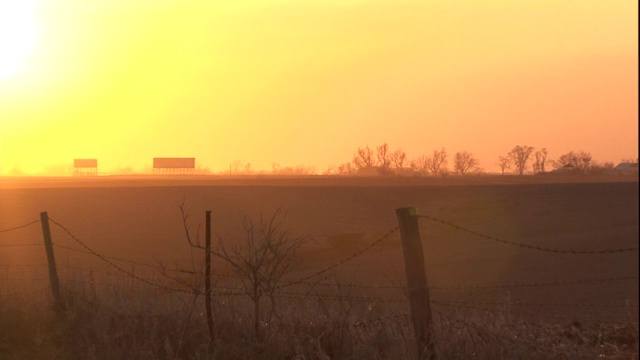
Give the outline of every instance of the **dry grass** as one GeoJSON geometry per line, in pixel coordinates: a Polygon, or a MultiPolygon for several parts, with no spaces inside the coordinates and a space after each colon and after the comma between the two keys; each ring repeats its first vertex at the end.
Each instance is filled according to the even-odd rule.
{"type": "MultiPolygon", "coordinates": [[[[100,282],[85,278],[81,281],[68,281],[63,286],[67,305],[64,317],[58,321],[50,309],[50,297],[46,290],[18,297],[0,297],[0,359],[264,359],[324,360],[329,359],[411,359],[415,357],[415,347],[406,303],[363,302],[357,298],[308,295],[299,297],[284,296],[278,299],[277,308],[273,316],[261,322],[266,335],[262,341],[255,341],[252,332],[251,303],[242,296],[215,296],[216,339],[213,348],[209,348],[209,339],[201,298],[196,299],[190,294],[164,292],[132,285],[128,280],[119,286],[99,287],[100,282]]],[[[615,325],[598,323],[523,321],[504,309],[494,312],[473,311],[457,309],[444,311],[436,309],[434,327],[437,353],[441,359],[638,359],[638,325],[626,324],[615,325]]]]}

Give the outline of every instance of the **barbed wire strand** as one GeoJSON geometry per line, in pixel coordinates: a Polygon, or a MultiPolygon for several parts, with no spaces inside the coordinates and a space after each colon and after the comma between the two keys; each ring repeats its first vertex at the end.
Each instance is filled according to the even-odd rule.
{"type": "Polygon", "coordinates": [[[0,244],[0,247],[31,247],[40,246],[44,246],[43,244],[39,243],[32,243],[20,244],[13,243],[9,244],[0,244]]]}
{"type": "Polygon", "coordinates": [[[32,225],[40,222],[40,220],[34,220],[34,221],[21,225],[6,229],[0,230],[0,233],[5,233],[17,230],[23,228],[28,227],[32,225]]]}
{"type": "MultiPolygon", "coordinates": [[[[189,270],[167,268],[160,265],[155,265],[132,260],[125,259],[113,256],[101,255],[110,260],[131,264],[165,271],[178,272],[192,274],[197,274],[197,272],[189,270]]],[[[92,252],[85,249],[80,249],[69,246],[58,244],[54,242],[53,245],[56,247],[67,250],[83,253],[87,254],[94,255],[92,252]]]]}
{"type": "MultiPolygon", "coordinates": [[[[107,275],[110,277],[115,277],[120,278],[122,274],[118,272],[113,272],[96,269],[90,269],[71,265],[61,264],[60,267],[62,268],[74,270],[79,271],[83,274],[86,272],[92,275],[91,280],[73,279],[68,279],[65,281],[78,281],[86,283],[95,283],[95,279],[93,277],[94,274],[101,276],[100,279],[105,278],[101,275],[107,275]]],[[[153,280],[147,280],[152,282],[155,286],[159,285],[159,281],[166,284],[174,284],[176,280],[170,280],[159,278],[153,280]]],[[[123,287],[130,286],[130,284],[122,284],[123,287]]],[[[76,273],[69,272],[70,275],[76,275],[76,273]]],[[[144,285],[151,286],[149,283],[144,285]]]]}
{"type": "Polygon", "coordinates": [[[74,235],[63,225],[56,221],[49,217],[49,219],[52,223],[59,227],[71,237],[75,241],[83,247],[93,255],[130,277],[142,282],[165,290],[172,291],[188,293],[193,293],[194,290],[188,291],[184,289],[175,288],[160,284],[155,283],[148,280],[144,278],[134,274],[124,269],[115,263],[111,260],[100,254],[96,252],[85,244],[79,238],[74,235]]]}
{"type": "Polygon", "coordinates": [[[43,281],[48,280],[47,278],[43,278],[37,277],[33,278],[29,277],[6,277],[2,276],[4,277],[0,277],[0,281],[43,281]]]}
{"type": "Polygon", "coordinates": [[[508,245],[516,246],[532,250],[555,253],[573,255],[598,254],[605,254],[620,253],[634,251],[638,251],[639,247],[621,248],[615,249],[595,250],[591,251],[587,250],[568,250],[556,249],[526,244],[505,240],[492,236],[488,235],[472,230],[463,227],[441,219],[426,215],[418,215],[418,217],[426,219],[449,226],[477,237],[508,245]]]}
{"type": "Polygon", "coordinates": [[[39,263],[37,264],[0,264],[0,268],[12,268],[31,267],[41,267],[48,266],[48,264],[46,263],[39,263]]]}
{"type": "Polygon", "coordinates": [[[73,283],[87,285],[95,286],[102,287],[100,286],[107,287],[112,287],[126,289],[134,288],[139,289],[157,289],[156,285],[153,285],[145,283],[138,285],[129,284],[109,283],[105,282],[87,281],[80,279],[66,279],[65,282],[69,283],[73,283]]]}
{"type": "Polygon", "coordinates": [[[341,266],[359,256],[363,254],[367,251],[375,246],[390,236],[398,230],[400,226],[396,226],[385,234],[368,245],[357,252],[330,266],[300,279],[290,282],[284,284],[278,287],[279,288],[285,287],[306,282],[336,268],[341,266]]]}

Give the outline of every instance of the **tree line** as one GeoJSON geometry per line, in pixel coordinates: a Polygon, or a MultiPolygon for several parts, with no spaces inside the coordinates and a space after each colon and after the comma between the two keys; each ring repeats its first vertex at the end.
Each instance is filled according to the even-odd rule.
{"type": "MultiPolygon", "coordinates": [[[[330,166],[320,174],[325,175],[400,176],[435,176],[480,174],[484,173],[479,160],[472,152],[465,150],[456,152],[450,155],[444,147],[410,158],[402,148],[391,149],[387,142],[375,147],[366,146],[357,148],[353,154],[351,160],[336,166],[330,166]]],[[[561,155],[556,159],[548,159],[548,150],[544,148],[537,149],[528,145],[517,145],[503,155],[498,156],[496,164],[499,168],[502,176],[509,172],[519,175],[547,173],[551,169],[561,169],[569,173],[577,173],[581,174],[596,173],[613,169],[614,165],[611,161],[602,163],[594,161],[590,153],[583,151],[570,151],[561,155]]],[[[282,166],[277,163],[272,163],[272,170],[264,172],[276,175],[290,175],[294,176],[315,175],[319,174],[317,167],[304,165],[290,166],[282,166]]],[[[235,161],[229,165],[229,174],[255,174],[250,164],[243,164],[239,161],[235,161]]],[[[638,163],[638,160],[623,159],[622,162],[638,163]]]]}
{"type": "MultiPolygon", "coordinates": [[[[357,148],[351,161],[328,169],[324,174],[331,175],[445,175],[450,174],[449,163],[450,159],[446,149],[442,148],[433,152],[420,155],[413,159],[409,159],[406,152],[401,148],[391,151],[387,142],[374,148],[367,146],[357,148]]],[[[471,153],[467,151],[455,152],[451,159],[453,172],[459,174],[478,173],[482,171],[477,158],[471,153]]]]}
{"type": "MultiPolygon", "coordinates": [[[[367,146],[356,148],[351,161],[328,169],[324,174],[331,175],[428,175],[444,176],[450,174],[462,175],[484,173],[480,162],[472,152],[466,150],[455,152],[451,157],[444,147],[418,156],[409,160],[405,151],[400,148],[394,150],[390,150],[387,142],[374,148],[367,146]]],[[[548,160],[548,150],[544,148],[537,149],[532,146],[524,145],[517,145],[504,155],[498,156],[497,164],[503,175],[509,170],[513,170],[514,174],[523,175],[527,173],[539,174],[548,173],[549,166],[554,169],[564,168],[567,172],[587,174],[613,169],[614,164],[610,162],[600,163],[594,161],[590,153],[583,151],[570,151],[553,160],[548,160]]],[[[621,162],[629,162],[637,164],[638,160],[625,159],[621,162]]]]}

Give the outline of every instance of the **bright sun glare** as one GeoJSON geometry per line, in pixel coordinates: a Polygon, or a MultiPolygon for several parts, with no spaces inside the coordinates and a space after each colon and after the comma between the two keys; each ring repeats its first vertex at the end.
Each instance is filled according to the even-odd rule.
{"type": "Polygon", "coordinates": [[[37,28],[35,20],[33,5],[31,1],[21,0],[0,0],[0,80],[5,80],[18,74],[24,67],[28,58],[35,48],[37,37],[37,28]]]}

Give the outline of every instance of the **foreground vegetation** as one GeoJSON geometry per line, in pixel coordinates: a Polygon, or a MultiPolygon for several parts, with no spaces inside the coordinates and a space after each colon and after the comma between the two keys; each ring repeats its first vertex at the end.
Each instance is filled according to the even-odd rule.
{"type": "MultiPolygon", "coordinates": [[[[276,312],[262,323],[263,335],[259,340],[253,334],[251,302],[243,296],[214,296],[215,340],[211,343],[202,304],[193,294],[167,292],[138,286],[128,281],[121,284],[107,284],[86,280],[64,283],[66,311],[59,319],[51,309],[48,290],[17,296],[0,296],[0,359],[290,359],[414,359],[415,351],[407,303],[362,302],[354,298],[309,295],[295,298],[284,295],[278,298],[276,312]]],[[[498,313],[445,311],[435,309],[435,330],[437,355],[442,359],[638,359],[638,324],[606,324],[571,322],[545,322],[541,320],[520,320],[506,309],[498,313]]]]}

